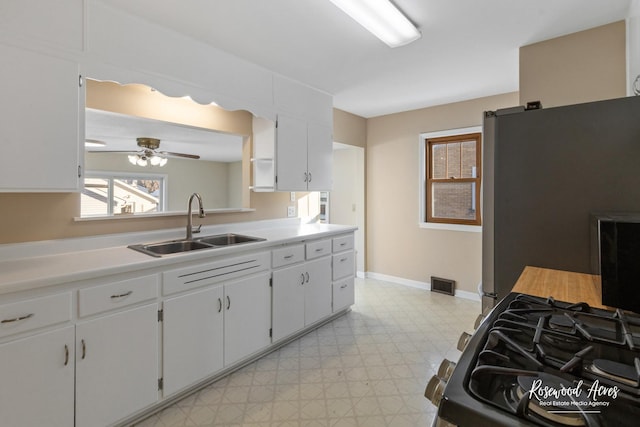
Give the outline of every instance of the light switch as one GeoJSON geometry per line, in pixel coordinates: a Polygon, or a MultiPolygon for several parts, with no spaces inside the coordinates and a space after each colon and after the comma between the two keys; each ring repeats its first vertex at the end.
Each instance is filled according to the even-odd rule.
{"type": "Polygon", "coordinates": [[[295,217],[296,215],[296,211],[295,206],[288,206],[287,215],[289,217],[295,217]]]}

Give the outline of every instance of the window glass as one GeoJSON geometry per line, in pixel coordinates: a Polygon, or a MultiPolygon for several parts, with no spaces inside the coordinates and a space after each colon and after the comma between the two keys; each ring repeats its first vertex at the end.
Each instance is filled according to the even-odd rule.
{"type": "Polygon", "coordinates": [[[426,175],[426,221],[444,223],[477,225],[481,224],[479,208],[480,190],[481,136],[479,132],[465,135],[457,135],[435,138],[429,138],[425,140],[426,147],[425,151],[427,159],[424,163],[429,166],[426,175]]]}
{"type": "Polygon", "coordinates": [[[81,198],[81,217],[96,216],[104,216],[124,214],[162,212],[164,209],[164,177],[152,176],[128,176],[101,174],[90,175],[85,179],[85,183],[81,198]]]}

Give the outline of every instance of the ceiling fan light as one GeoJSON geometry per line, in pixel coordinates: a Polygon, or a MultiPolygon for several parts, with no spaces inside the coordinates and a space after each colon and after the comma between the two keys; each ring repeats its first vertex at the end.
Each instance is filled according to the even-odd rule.
{"type": "Polygon", "coordinates": [[[137,155],[133,154],[129,155],[128,154],[128,159],[131,164],[133,165],[137,165],[138,157],[137,155]]]}
{"type": "Polygon", "coordinates": [[[161,163],[162,159],[161,157],[154,155],[149,160],[151,165],[156,166],[157,166],[161,163]]]}
{"type": "Polygon", "coordinates": [[[140,157],[137,161],[137,165],[143,167],[147,166],[148,163],[146,158],[140,157]]]}
{"type": "Polygon", "coordinates": [[[329,0],[336,6],[369,31],[392,48],[405,45],[420,38],[421,34],[409,19],[405,16],[388,0],[329,0]]]}
{"type": "Polygon", "coordinates": [[[159,165],[161,167],[167,164],[168,160],[168,159],[164,157],[162,158],[161,159],[159,165]]]}

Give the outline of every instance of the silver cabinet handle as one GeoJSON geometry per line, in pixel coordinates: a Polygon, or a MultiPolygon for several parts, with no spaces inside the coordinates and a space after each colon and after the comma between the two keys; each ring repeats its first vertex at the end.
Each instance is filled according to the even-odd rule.
{"type": "Polygon", "coordinates": [[[344,262],[349,258],[345,257],[343,258],[342,259],[341,257],[340,262],[344,262]]]}
{"type": "Polygon", "coordinates": [[[67,344],[64,345],[65,355],[64,366],[67,366],[69,361],[69,348],[67,344]]]}
{"type": "Polygon", "coordinates": [[[309,282],[310,277],[308,272],[305,273],[306,279],[306,283],[310,283],[309,282]]]}
{"type": "Polygon", "coordinates": [[[305,178],[304,176],[304,182],[308,182],[308,174],[306,171],[304,174],[305,178]]]}
{"type": "Polygon", "coordinates": [[[86,344],[84,339],[81,340],[81,344],[82,352],[81,359],[84,360],[86,356],[86,344]]]}
{"type": "Polygon", "coordinates": [[[132,294],[134,292],[131,290],[129,291],[121,294],[111,295],[110,299],[117,299],[126,297],[132,294]]]}
{"type": "Polygon", "coordinates": [[[304,285],[305,281],[305,277],[304,273],[301,273],[301,285],[304,285]]]}
{"type": "Polygon", "coordinates": [[[6,319],[2,320],[0,323],[11,323],[19,321],[28,319],[34,316],[35,314],[33,313],[28,314],[23,316],[14,317],[16,318],[6,319]]]}
{"type": "Polygon", "coordinates": [[[308,182],[311,182],[312,180],[312,175],[309,171],[308,176],[308,182]]]}
{"type": "Polygon", "coordinates": [[[325,249],[323,248],[318,248],[314,250],[316,251],[314,252],[318,253],[323,251],[325,249]]]}
{"type": "Polygon", "coordinates": [[[284,259],[288,259],[286,260],[293,258],[293,256],[295,255],[292,254],[284,256],[284,259]]]}
{"type": "Polygon", "coordinates": [[[344,284],[340,286],[340,289],[344,289],[347,288],[348,285],[346,284],[344,284]]]}
{"type": "Polygon", "coordinates": [[[344,243],[340,243],[340,245],[341,247],[346,246],[346,242],[342,242],[344,243]]]}
{"type": "Polygon", "coordinates": [[[226,296],[227,301],[227,305],[226,309],[229,310],[230,308],[230,297],[228,296],[226,296]]]}
{"type": "Polygon", "coordinates": [[[218,298],[218,312],[219,314],[222,310],[222,302],[221,298],[218,298]]]}

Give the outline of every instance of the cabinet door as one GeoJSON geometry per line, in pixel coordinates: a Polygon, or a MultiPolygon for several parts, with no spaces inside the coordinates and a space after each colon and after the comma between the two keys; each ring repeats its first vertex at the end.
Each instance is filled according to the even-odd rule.
{"type": "Polygon", "coordinates": [[[332,311],[332,293],[331,270],[331,257],[323,257],[306,263],[305,282],[304,288],[305,292],[305,325],[309,325],[317,321],[330,315],[332,311]]]}
{"type": "Polygon", "coordinates": [[[0,80],[11,83],[3,85],[0,114],[3,123],[0,129],[0,191],[77,191],[79,187],[80,148],[79,103],[79,82],[78,65],[74,62],[0,45],[0,55],[3,64],[0,68],[0,80]]]}
{"type": "Polygon", "coordinates": [[[217,286],[212,288],[169,299],[163,304],[163,395],[168,396],[215,373],[223,367],[223,286],[217,286]]]}
{"type": "Polygon", "coordinates": [[[157,303],[148,305],[77,324],[76,333],[76,427],[109,425],[157,401],[159,372],[158,359],[158,326],[157,303]]]}
{"type": "Polygon", "coordinates": [[[329,191],[332,187],[332,175],[333,153],[332,128],[311,123],[308,126],[308,136],[307,140],[308,150],[307,160],[308,170],[308,191],[329,191]]]}
{"type": "Polygon", "coordinates": [[[307,123],[302,120],[283,115],[279,115],[277,125],[276,158],[276,172],[277,178],[276,189],[282,191],[307,191],[307,123]]]}
{"type": "Polygon", "coordinates": [[[8,426],[35,427],[45,426],[66,427],[74,425],[74,326],[64,328],[0,345],[0,409],[1,419],[0,424],[8,426]]]}
{"type": "Polygon", "coordinates": [[[224,289],[225,296],[224,305],[224,359],[226,367],[245,357],[270,345],[271,339],[269,332],[271,325],[271,292],[269,284],[269,273],[264,273],[225,284],[224,289]]]}
{"type": "Polygon", "coordinates": [[[304,296],[305,268],[303,264],[273,271],[273,311],[272,316],[273,338],[274,342],[304,328],[304,296]]]}

